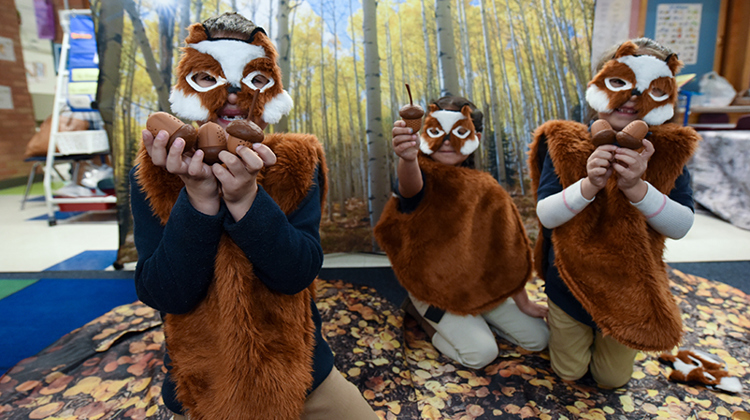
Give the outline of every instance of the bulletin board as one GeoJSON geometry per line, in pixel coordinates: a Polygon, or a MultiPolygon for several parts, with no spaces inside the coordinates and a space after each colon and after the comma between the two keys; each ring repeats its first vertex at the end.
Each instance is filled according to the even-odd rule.
{"type": "Polygon", "coordinates": [[[686,62],[681,74],[695,73],[696,77],[693,81],[685,85],[683,89],[691,91],[698,91],[698,82],[702,75],[713,70],[720,16],[721,0],[649,0],[647,6],[645,36],[654,39],[678,53],[679,58],[686,62]]]}

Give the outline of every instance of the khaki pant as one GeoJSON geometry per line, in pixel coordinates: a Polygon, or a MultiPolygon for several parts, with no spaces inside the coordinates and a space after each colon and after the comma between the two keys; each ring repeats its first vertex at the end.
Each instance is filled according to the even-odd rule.
{"type": "Polygon", "coordinates": [[[549,312],[548,319],[550,331],[549,349],[551,365],[556,374],[563,379],[572,381],[580,379],[590,369],[593,377],[600,386],[611,388],[616,388],[624,385],[630,380],[637,351],[627,347],[608,336],[603,336],[601,332],[577,321],[552,302],[548,300],[549,312]]]}
{"type": "MultiPolygon", "coordinates": [[[[355,385],[345,379],[338,370],[334,367],[328,376],[307,398],[301,420],[377,420],[378,417],[355,385]]],[[[174,420],[187,420],[186,416],[174,414],[174,420]]]]}
{"type": "MultiPolygon", "coordinates": [[[[499,352],[496,340],[492,332],[491,327],[502,337],[513,343],[531,351],[539,351],[544,349],[547,345],[549,334],[547,326],[543,319],[535,318],[525,314],[518,308],[513,300],[509,298],[499,305],[491,310],[478,315],[469,315],[463,316],[445,312],[440,321],[436,323],[425,318],[423,319],[437,331],[432,337],[432,343],[441,353],[463,365],[470,368],[480,369],[492,362],[498,356],[499,352]]],[[[429,305],[416,299],[410,295],[411,300],[418,313],[423,317],[428,310],[429,305]]]]}

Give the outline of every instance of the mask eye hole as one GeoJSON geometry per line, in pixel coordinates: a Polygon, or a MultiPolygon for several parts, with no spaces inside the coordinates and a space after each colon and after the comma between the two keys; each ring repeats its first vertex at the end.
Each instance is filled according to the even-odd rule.
{"type": "Polygon", "coordinates": [[[214,75],[209,72],[203,71],[198,72],[191,72],[186,78],[186,80],[193,89],[199,92],[206,92],[214,89],[227,83],[226,79],[220,76],[214,75]]]}
{"type": "Polygon", "coordinates": [[[605,84],[610,91],[618,92],[619,91],[628,90],[632,89],[632,84],[629,82],[620,78],[613,77],[605,79],[605,84]]]}
{"type": "Polygon", "coordinates": [[[471,131],[462,126],[460,126],[452,130],[452,134],[461,139],[464,139],[468,137],[471,133],[471,131]]]}
{"type": "Polygon", "coordinates": [[[438,138],[444,136],[445,132],[440,129],[436,127],[431,127],[426,130],[426,131],[429,136],[433,138],[438,138]]]}
{"type": "Polygon", "coordinates": [[[649,96],[653,99],[658,102],[661,102],[665,100],[669,97],[669,94],[665,93],[664,91],[660,89],[655,87],[656,88],[652,88],[649,92],[649,96]]]}
{"type": "Polygon", "coordinates": [[[242,79],[242,83],[248,87],[253,90],[260,90],[261,93],[273,86],[275,83],[273,79],[265,75],[259,71],[253,71],[246,76],[242,79]]]}

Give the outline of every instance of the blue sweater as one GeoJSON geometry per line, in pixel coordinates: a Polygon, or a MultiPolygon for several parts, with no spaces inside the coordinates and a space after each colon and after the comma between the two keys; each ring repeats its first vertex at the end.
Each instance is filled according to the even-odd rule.
{"type": "MultiPolygon", "coordinates": [[[[168,222],[163,227],[158,217],[153,214],[145,194],[138,185],[134,168],[130,171],[131,207],[134,223],[134,242],[139,255],[135,275],[136,292],[142,302],[162,313],[181,314],[189,312],[203,300],[213,279],[214,261],[222,234],[226,232],[245,254],[253,265],[254,274],[270,289],[283,294],[295,294],[304,290],[313,282],[322,266],[323,256],[319,234],[321,214],[319,186],[316,181],[297,209],[287,216],[260,185],[253,206],[240,221],[235,222],[223,202],[217,215],[209,216],[201,213],[192,207],[184,187],[173,207],[168,222]]],[[[312,371],[313,381],[311,392],[328,376],[333,366],[333,353],[321,334],[321,317],[315,305],[311,300],[312,317],[315,327],[315,342],[312,371]]],[[[176,399],[174,385],[168,372],[161,391],[165,404],[173,412],[182,413],[182,406],[176,399]]],[[[169,355],[165,354],[164,362],[167,369],[171,369],[169,355]]],[[[318,178],[317,169],[314,180],[318,178]]]]}
{"type": "MultiPolygon", "coordinates": [[[[554,263],[555,255],[551,240],[552,229],[543,228],[540,234],[544,235],[544,242],[547,249],[546,260],[542,263],[545,270],[545,292],[549,299],[570,316],[578,321],[596,329],[596,325],[589,314],[575,297],[561,278],[554,263]]],[[[562,191],[563,189],[551,158],[549,154],[546,154],[541,171],[539,185],[537,192],[538,201],[562,191]]],[[[682,174],[677,178],[674,189],[670,192],[669,197],[673,200],[694,210],[694,205],[692,197],[692,190],[690,184],[690,174],[685,166],[682,174]]]]}

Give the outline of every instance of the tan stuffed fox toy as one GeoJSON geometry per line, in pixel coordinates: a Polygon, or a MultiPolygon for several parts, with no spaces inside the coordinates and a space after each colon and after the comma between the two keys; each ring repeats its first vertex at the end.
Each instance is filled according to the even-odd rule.
{"type": "Polygon", "coordinates": [[[740,393],[744,390],[738,378],[729,376],[729,373],[725,370],[723,361],[709,354],[696,350],[681,350],[675,355],[668,353],[662,353],[659,357],[660,361],[671,365],[673,369],[669,376],[669,380],[677,382],[688,383],[698,383],[710,388],[732,393],[740,393]]]}

